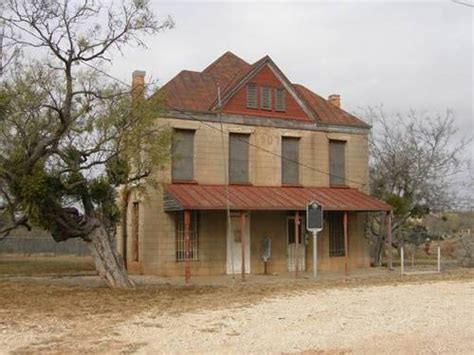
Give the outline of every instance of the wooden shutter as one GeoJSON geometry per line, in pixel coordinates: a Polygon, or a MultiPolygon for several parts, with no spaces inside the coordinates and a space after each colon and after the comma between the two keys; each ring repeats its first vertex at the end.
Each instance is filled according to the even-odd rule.
{"type": "Polygon", "coordinates": [[[194,130],[175,130],[173,135],[172,154],[172,179],[178,181],[190,181],[194,179],[194,130]]]}
{"type": "Polygon", "coordinates": [[[275,110],[278,111],[283,112],[286,110],[285,97],[285,89],[283,88],[278,88],[276,89],[275,90],[275,110]]]}
{"type": "Polygon", "coordinates": [[[262,109],[271,110],[271,88],[266,86],[262,86],[261,89],[261,97],[260,95],[261,101],[261,107],[262,109]]]}
{"type": "Polygon", "coordinates": [[[229,183],[249,183],[249,140],[250,136],[247,134],[237,134],[231,133],[229,136],[229,183]]]}
{"type": "Polygon", "coordinates": [[[289,137],[282,137],[282,184],[299,185],[299,138],[289,137]]]}
{"type": "Polygon", "coordinates": [[[250,108],[258,108],[257,101],[257,85],[252,83],[248,83],[250,84],[247,84],[247,107],[250,108]]]}
{"type": "Polygon", "coordinates": [[[330,185],[345,185],[345,148],[346,142],[342,141],[330,140],[329,145],[329,165],[330,181],[330,185]]]}

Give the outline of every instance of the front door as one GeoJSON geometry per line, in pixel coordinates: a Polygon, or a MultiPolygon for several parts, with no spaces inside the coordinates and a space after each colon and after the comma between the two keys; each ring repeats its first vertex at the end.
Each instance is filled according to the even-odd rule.
{"type": "MultiPolygon", "coordinates": [[[[297,251],[295,233],[295,217],[287,217],[287,249],[288,271],[295,271],[297,251]]],[[[299,249],[298,258],[299,271],[305,271],[305,257],[306,253],[304,240],[305,224],[304,218],[300,218],[299,221],[300,225],[299,229],[298,248],[299,249]]]]}
{"type": "MultiPolygon", "coordinates": [[[[227,233],[227,274],[234,274],[241,273],[242,269],[242,253],[240,212],[231,212],[231,226],[226,230],[231,231],[227,233]]],[[[245,245],[244,255],[245,259],[245,272],[250,274],[250,214],[246,212],[244,215],[245,217],[244,224],[244,232],[243,234],[245,245]]]]}

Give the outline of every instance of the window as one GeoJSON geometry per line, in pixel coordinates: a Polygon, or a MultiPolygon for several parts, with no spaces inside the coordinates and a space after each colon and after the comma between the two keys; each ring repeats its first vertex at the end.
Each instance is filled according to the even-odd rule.
{"type": "Polygon", "coordinates": [[[278,88],[276,89],[275,90],[275,110],[278,111],[283,112],[286,110],[285,97],[285,89],[283,88],[278,88]]]}
{"type": "Polygon", "coordinates": [[[329,257],[345,256],[344,236],[343,217],[343,212],[328,212],[329,226],[329,257]]]}
{"type": "Polygon", "coordinates": [[[139,261],[139,206],[139,202],[134,202],[132,206],[132,261],[137,262],[139,261]]]}
{"type": "Polygon", "coordinates": [[[192,181],[194,178],[193,164],[194,160],[194,130],[175,130],[173,135],[172,150],[172,179],[175,181],[192,181]]]}
{"type": "Polygon", "coordinates": [[[297,185],[299,184],[299,138],[289,137],[282,137],[282,164],[281,162],[282,170],[282,184],[297,185]]]}
{"type": "Polygon", "coordinates": [[[257,101],[257,85],[252,83],[249,83],[247,86],[247,107],[250,108],[258,108],[257,101]]]}
{"type": "Polygon", "coordinates": [[[267,86],[263,86],[261,87],[260,106],[262,109],[271,110],[271,88],[267,86]]]}
{"type": "Polygon", "coordinates": [[[345,149],[346,141],[329,140],[329,162],[330,186],[345,185],[345,149]]]}
{"type": "Polygon", "coordinates": [[[250,136],[247,134],[237,134],[231,133],[229,136],[229,182],[234,184],[243,183],[249,183],[249,140],[250,136]]]}
{"type": "MultiPolygon", "coordinates": [[[[182,211],[176,213],[175,226],[176,238],[176,261],[185,261],[185,244],[184,221],[184,212],[182,211]]],[[[189,239],[190,240],[189,249],[189,260],[198,260],[198,228],[199,230],[198,221],[198,211],[191,211],[190,214],[189,239]]]]}

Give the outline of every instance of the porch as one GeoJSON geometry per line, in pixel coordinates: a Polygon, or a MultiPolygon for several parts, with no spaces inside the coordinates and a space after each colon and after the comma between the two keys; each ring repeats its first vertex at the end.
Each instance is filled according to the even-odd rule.
{"type": "Polygon", "coordinates": [[[366,268],[370,266],[369,246],[364,236],[365,230],[365,212],[379,211],[386,214],[388,227],[390,223],[390,206],[355,189],[339,188],[267,187],[175,184],[167,186],[164,201],[165,211],[174,216],[176,228],[176,262],[171,268],[180,268],[187,284],[191,275],[205,275],[240,274],[242,279],[248,278],[248,274],[284,275],[289,272],[295,277],[306,277],[307,272],[313,273],[315,256],[317,256],[316,270],[349,274],[349,270],[366,268]],[[316,239],[306,231],[305,214],[306,203],[315,201],[322,205],[325,212],[324,222],[326,226],[316,239]],[[265,253],[271,255],[265,264],[262,257],[265,253]]]}

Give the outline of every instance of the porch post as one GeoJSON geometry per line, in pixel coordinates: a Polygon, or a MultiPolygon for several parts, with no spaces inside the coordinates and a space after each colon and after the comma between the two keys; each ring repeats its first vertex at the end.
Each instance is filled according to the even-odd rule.
{"type": "Polygon", "coordinates": [[[245,281],[245,246],[246,248],[245,242],[246,238],[245,233],[245,214],[243,210],[241,210],[240,213],[240,228],[241,248],[241,275],[242,281],[245,281]]]}
{"type": "Polygon", "coordinates": [[[296,252],[295,261],[295,278],[299,277],[298,276],[299,268],[299,211],[296,211],[295,214],[295,254],[296,252]]]}
{"type": "Polygon", "coordinates": [[[344,253],[345,261],[345,276],[348,276],[348,215],[347,211],[345,211],[343,217],[343,222],[344,242],[344,249],[345,255],[344,253]]]}
{"type": "Polygon", "coordinates": [[[387,225],[386,223],[387,231],[387,238],[388,250],[387,248],[388,256],[388,268],[389,270],[393,270],[392,252],[391,251],[392,247],[392,243],[391,218],[391,212],[387,210],[386,215],[387,225]]]}
{"type": "Polygon", "coordinates": [[[185,284],[187,285],[189,284],[190,274],[190,234],[189,236],[190,230],[190,211],[185,209],[184,214],[184,240],[185,258],[184,262],[185,276],[185,284]]]}

